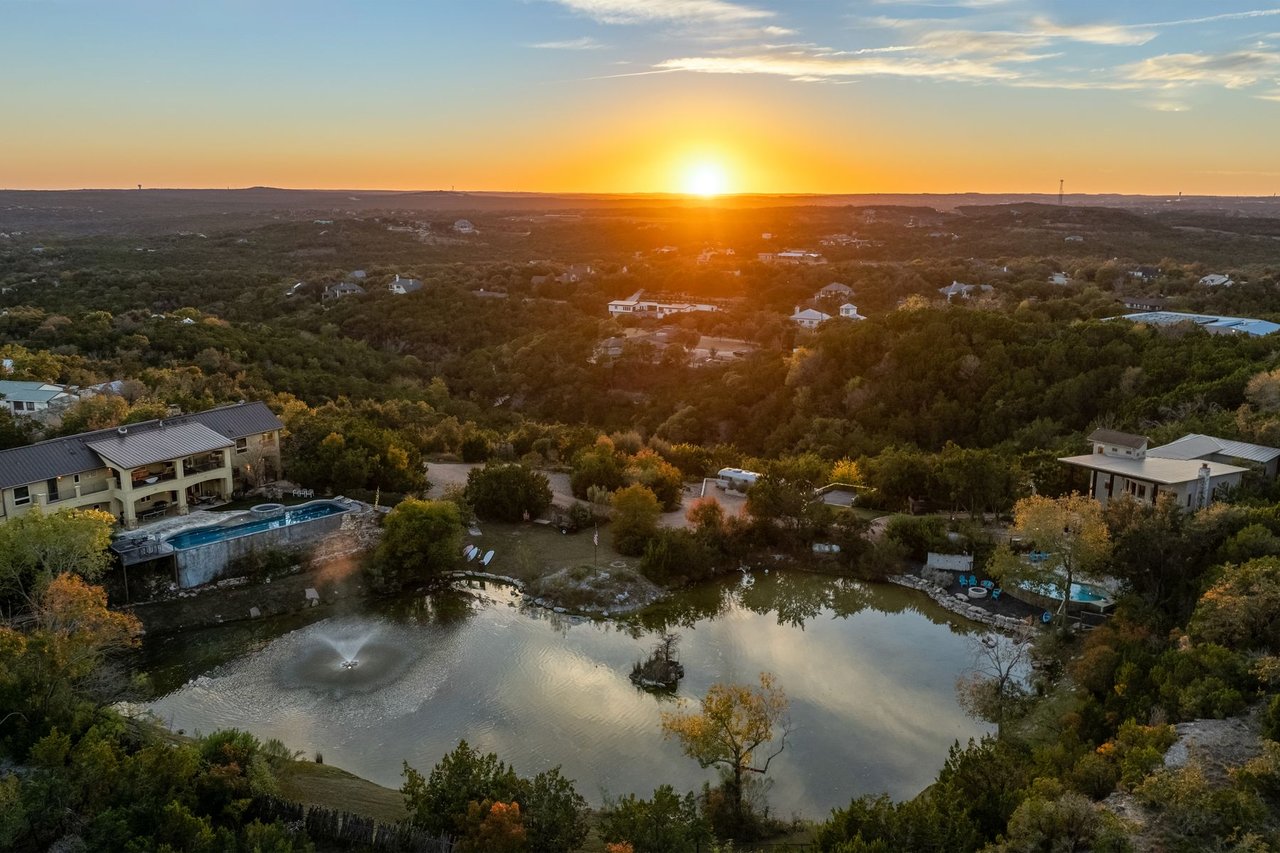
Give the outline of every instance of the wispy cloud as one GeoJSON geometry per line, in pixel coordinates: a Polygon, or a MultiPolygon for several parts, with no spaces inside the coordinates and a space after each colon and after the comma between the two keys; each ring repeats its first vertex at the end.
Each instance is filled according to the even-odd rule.
{"type": "Polygon", "coordinates": [[[773,12],[722,0],[555,0],[553,1],[605,24],[635,24],[655,22],[699,22],[736,23],[765,20],[774,17],[773,12]]]}
{"type": "Polygon", "coordinates": [[[1231,89],[1239,89],[1265,83],[1280,85],[1280,53],[1261,51],[1237,51],[1218,54],[1192,53],[1167,54],[1148,58],[1122,68],[1129,79],[1168,86],[1183,84],[1215,84],[1231,89]]]}
{"type": "Polygon", "coordinates": [[[575,39],[543,42],[530,44],[529,47],[537,49],[554,50],[587,51],[604,49],[606,45],[588,36],[575,39]]]}
{"type": "Polygon", "coordinates": [[[850,55],[792,52],[735,56],[711,56],[676,58],[659,63],[658,69],[662,70],[722,74],[760,74],[781,76],[802,82],[881,76],[893,76],[978,81],[1008,80],[1017,78],[1018,74],[993,62],[973,59],[929,60],[915,57],[895,58],[879,55],[850,55]]]}
{"type": "Polygon", "coordinates": [[[1154,28],[1147,26],[1140,26],[1109,24],[1070,25],[1057,23],[1046,17],[1032,18],[1030,36],[1060,39],[1092,44],[1115,46],[1141,46],[1156,38],[1158,34],[1154,28]]]}

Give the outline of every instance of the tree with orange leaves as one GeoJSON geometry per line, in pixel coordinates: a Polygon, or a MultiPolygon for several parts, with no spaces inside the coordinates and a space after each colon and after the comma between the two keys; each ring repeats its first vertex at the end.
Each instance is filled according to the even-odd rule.
{"type": "Polygon", "coordinates": [[[661,725],[665,737],[678,739],[686,755],[697,760],[702,767],[720,767],[726,772],[725,786],[736,820],[742,822],[743,776],[748,773],[765,774],[772,760],[783,751],[790,726],[788,698],[771,673],[761,672],[758,687],[738,684],[714,684],[702,699],[699,711],[663,712],[661,725]],[[776,739],[776,747],[761,761],[757,760],[758,752],[776,739]]]}

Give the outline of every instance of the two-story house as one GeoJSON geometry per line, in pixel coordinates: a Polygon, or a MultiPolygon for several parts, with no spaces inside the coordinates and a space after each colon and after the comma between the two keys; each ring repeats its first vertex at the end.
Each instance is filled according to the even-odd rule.
{"type": "Polygon", "coordinates": [[[96,508],[113,514],[126,528],[164,516],[186,514],[192,505],[228,501],[237,488],[254,485],[280,473],[280,433],[284,425],[262,402],[252,402],[44,441],[0,451],[0,524],[29,511],[37,505],[50,512],[65,508],[96,508]]]}

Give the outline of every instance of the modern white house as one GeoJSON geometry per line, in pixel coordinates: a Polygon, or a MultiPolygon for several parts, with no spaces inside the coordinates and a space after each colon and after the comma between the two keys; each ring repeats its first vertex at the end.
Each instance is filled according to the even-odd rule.
{"type": "Polygon", "coordinates": [[[423,285],[421,281],[413,278],[403,278],[397,273],[394,279],[387,284],[388,291],[394,294],[401,295],[416,292],[422,289],[423,285]]]}
{"type": "Polygon", "coordinates": [[[860,321],[868,318],[858,312],[857,306],[850,303],[846,303],[840,306],[839,312],[840,318],[850,319],[860,321]]]}
{"type": "Polygon", "coordinates": [[[640,290],[625,299],[613,300],[608,304],[609,315],[617,317],[633,316],[660,319],[673,314],[700,312],[714,313],[720,311],[719,306],[707,303],[680,302],[643,299],[644,291],[640,290]]]}
{"type": "Polygon", "coordinates": [[[807,329],[815,329],[823,323],[831,319],[831,315],[825,313],[811,308],[802,310],[798,305],[790,318],[793,323],[802,328],[807,329]]]}
{"type": "Polygon", "coordinates": [[[1200,286],[1213,287],[1232,287],[1234,283],[1230,276],[1221,274],[1210,274],[1201,278],[1199,281],[1200,286]]]}
{"type": "Polygon", "coordinates": [[[64,386],[55,384],[30,381],[0,380],[0,407],[8,410],[14,415],[32,415],[51,410],[60,410],[75,401],[77,397],[64,386]]]}
{"type": "Polygon", "coordinates": [[[1150,455],[1145,437],[1100,428],[1088,437],[1094,448],[1092,454],[1060,458],[1060,462],[1089,472],[1088,494],[1104,505],[1115,499],[1127,497],[1141,503],[1154,504],[1161,496],[1170,495],[1179,507],[1192,511],[1211,505],[1222,488],[1239,486],[1247,468],[1204,459],[1176,459],[1150,455]]]}

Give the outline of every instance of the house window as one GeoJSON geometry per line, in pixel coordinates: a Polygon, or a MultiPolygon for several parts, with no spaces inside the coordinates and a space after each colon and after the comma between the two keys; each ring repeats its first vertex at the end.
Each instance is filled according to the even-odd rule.
{"type": "Polygon", "coordinates": [[[261,446],[274,446],[275,442],[275,433],[263,433],[260,439],[261,446]]]}
{"type": "Polygon", "coordinates": [[[1138,498],[1145,498],[1146,494],[1146,486],[1141,484],[1138,488],[1138,498]]]}
{"type": "Polygon", "coordinates": [[[237,454],[243,453],[247,452],[248,446],[247,438],[241,438],[236,440],[235,446],[235,450],[237,454]]]}
{"type": "Polygon", "coordinates": [[[19,486],[14,489],[14,502],[15,506],[19,506],[26,505],[31,503],[31,498],[28,486],[19,486]]]}

